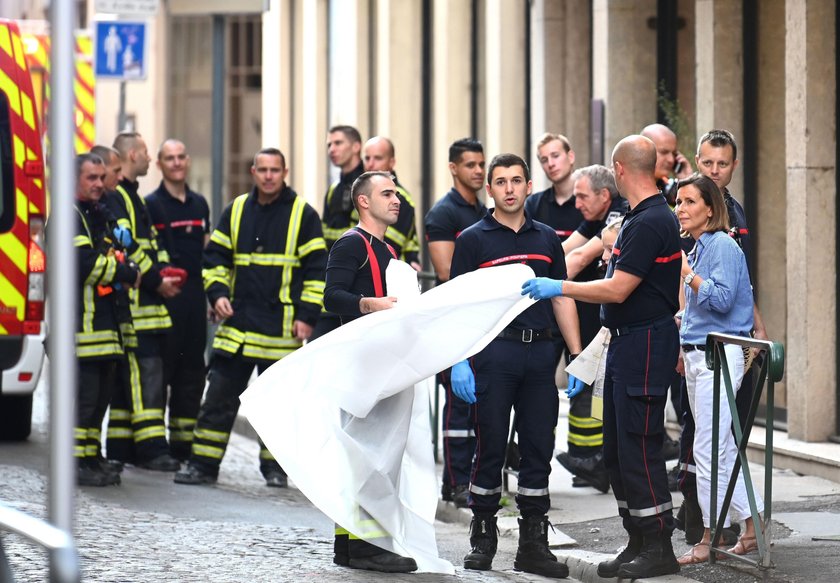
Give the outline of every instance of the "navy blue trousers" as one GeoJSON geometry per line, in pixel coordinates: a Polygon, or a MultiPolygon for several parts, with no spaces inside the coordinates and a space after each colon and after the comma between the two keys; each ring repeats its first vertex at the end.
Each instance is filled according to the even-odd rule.
{"type": "Polygon", "coordinates": [[[447,369],[438,374],[438,381],[443,385],[445,392],[445,398],[441,422],[441,432],[444,457],[442,483],[451,487],[470,484],[470,474],[476,442],[474,427],[474,417],[473,406],[460,399],[452,393],[451,380],[451,369],[447,369]]]}
{"type": "Polygon", "coordinates": [[[516,414],[516,427],[520,455],[518,480],[517,505],[522,516],[543,516],[550,508],[548,485],[558,414],[559,398],[554,379],[556,357],[554,344],[548,340],[525,343],[516,340],[496,339],[472,359],[471,363],[475,372],[477,401],[475,405],[477,442],[470,489],[470,507],[476,514],[491,514],[498,511],[502,490],[502,476],[512,409],[516,414]]]}
{"type": "Polygon", "coordinates": [[[664,433],[664,414],[668,389],[678,357],[679,343],[678,331],[674,322],[670,320],[663,325],[613,337],[608,350],[604,391],[604,460],[610,476],[610,481],[625,528],[629,531],[651,535],[669,535],[673,530],[672,504],[662,449],[664,433]]]}

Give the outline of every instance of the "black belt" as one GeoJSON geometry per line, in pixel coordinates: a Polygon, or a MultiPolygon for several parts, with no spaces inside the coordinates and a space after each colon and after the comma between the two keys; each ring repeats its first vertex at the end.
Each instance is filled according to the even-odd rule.
{"type": "Polygon", "coordinates": [[[684,352],[701,351],[705,352],[706,348],[706,345],[681,344],[681,347],[684,352]]]}
{"type": "Polygon", "coordinates": [[[666,316],[646,322],[643,322],[623,327],[615,328],[610,328],[610,332],[612,336],[620,336],[635,332],[651,329],[651,328],[656,329],[669,322],[673,322],[674,321],[672,316],[666,316]]]}
{"type": "Polygon", "coordinates": [[[542,329],[538,330],[534,329],[517,329],[508,327],[502,330],[496,337],[500,339],[517,340],[525,343],[529,343],[534,341],[549,340],[553,337],[552,329],[542,329]]]}

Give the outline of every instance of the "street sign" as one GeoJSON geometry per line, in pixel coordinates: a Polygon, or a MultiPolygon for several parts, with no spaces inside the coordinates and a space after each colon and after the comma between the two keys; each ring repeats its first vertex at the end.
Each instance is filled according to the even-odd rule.
{"type": "Polygon", "coordinates": [[[137,80],[146,78],[146,64],[145,60],[147,23],[143,22],[105,21],[97,21],[96,29],[95,73],[97,77],[124,80],[137,80]]]}
{"type": "Polygon", "coordinates": [[[123,16],[142,17],[152,18],[156,15],[159,4],[159,0],[95,0],[95,9],[96,13],[102,13],[115,14],[123,16]]]}

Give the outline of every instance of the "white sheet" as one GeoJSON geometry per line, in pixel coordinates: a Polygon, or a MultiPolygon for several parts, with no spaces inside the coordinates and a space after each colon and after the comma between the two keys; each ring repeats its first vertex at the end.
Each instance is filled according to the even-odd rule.
{"type": "Polygon", "coordinates": [[[296,486],[324,513],[352,533],[364,532],[361,522],[369,514],[390,536],[374,541],[385,549],[415,558],[421,571],[454,573],[452,564],[438,557],[433,527],[438,493],[431,443],[429,377],[480,351],[521,312],[535,302],[521,295],[521,283],[535,275],[524,263],[476,270],[419,295],[414,271],[404,263],[391,260],[387,272],[389,294],[399,298],[396,308],[366,315],[305,346],[270,367],[241,396],[242,410],[296,486]]]}

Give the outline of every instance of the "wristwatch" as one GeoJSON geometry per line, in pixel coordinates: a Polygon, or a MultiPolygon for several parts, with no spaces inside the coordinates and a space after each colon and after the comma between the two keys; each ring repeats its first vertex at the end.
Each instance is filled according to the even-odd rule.
{"type": "Polygon", "coordinates": [[[694,272],[689,272],[689,273],[685,275],[683,279],[685,284],[690,286],[691,283],[696,275],[696,273],[694,272]]]}

